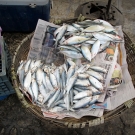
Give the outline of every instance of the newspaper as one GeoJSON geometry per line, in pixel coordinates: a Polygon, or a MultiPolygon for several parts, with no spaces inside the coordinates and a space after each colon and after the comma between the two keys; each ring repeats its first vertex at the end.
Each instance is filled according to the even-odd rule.
{"type": "MultiPolygon", "coordinates": [[[[103,114],[105,109],[110,110],[114,109],[126,101],[130,99],[135,97],[135,94],[133,85],[127,67],[126,58],[126,54],[124,46],[124,42],[120,42],[122,43],[111,43],[108,49],[105,51],[99,54],[92,60],[91,65],[99,65],[107,69],[108,73],[104,75],[104,83],[103,81],[104,87],[104,92],[97,101],[100,102],[92,105],[87,108],[80,109],[77,111],[72,111],[74,112],[69,111],[65,111],[54,113],[48,112],[43,106],[41,109],[42,112],[45,117],[49,117],[58,119],[62,119],[66,117],[73,117],[79,119],[84,116],[92,116],[101,117],[103,114]],[[110,93],[111,96],[107,96],[107,99],[106,97],[107,91],[108,93],[108,88],[110,85],[110,81],[111,81],[115,66],[117,64],[117,60],[120,61],[120,56],[122,55],[118,55],[119,45],[123,58],[122,56],[121,62],[122,60],[122,65],[120,64],[122,71],[123,77],[123,81],[121,85],[117,88],[113,89],[114,92],[115,90],[115,94],[110,93]]],[[[52,34],[59,26],[47,22],[39,19],[34,35],[31,41],[29,54],[28,58],[45,60],[46,62],[49,61],[50,63],[55,61],[57,59],[53,59],[54,56],[57,56],[57,52],[58,51],[53,48],[54,41],[53,40],[53,34],[52,34]],[[47,50],[48,48],[49,46],[49,50],[47,50]],[[51,54],[50,52],[51,49],[51,54]]],[[[122,32],[122,28],[119,26],[116,28],[121,36],[123,37],[122,32]]],[[[60,56],[59,59],[64,57],[60,56]]],[[[58,60],[61,61],[60,59],[58,60]]]]}
{"type": "MultiPolygon", "coordinates": [[[[116,108],[125,102],[133,98],[135,98],[135,91],[132,81],[131,77],[128,70],[128,66],[126,60],[126,52],[125,48],[124,43],[120,43],[119,50],[118,61],[121,66],[123,78],[123,81],[121,85],[117,88],[117,93],[116,91],[115,95],[112,96],[107,99],[107,104],[108,104],[106,109],[110,111],[111,110],[112,110],[116,108]]],[[[120,25],[118,28],[117,26],[117,30],[119,33],[119,35],[123,37],[123,33],[120,25]]]]}

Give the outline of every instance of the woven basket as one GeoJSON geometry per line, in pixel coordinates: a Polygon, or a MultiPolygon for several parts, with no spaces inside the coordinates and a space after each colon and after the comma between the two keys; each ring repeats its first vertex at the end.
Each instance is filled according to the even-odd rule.
{"type": "MultiPolygon", "coordinates": [[[[27,57],[30,46],[30,42],[33,35],[33,33],[32,33],[24,39],[20,45],[18,47],[15,52],[12,64],[12,82],[15,90],[20,101],[27,110],[33,114],[38,118],[43,121],[49,121],[53,123],[63,127],[67,126],[70,128],[83,128],[86,126],[90,126],[88,127],[99,125],[105,122],[109,121],[118,116],[123,112],[129,107],[134,104],[134,100],[131,100],[123,104],[112,111],[106,112],[104,112],[104,115],[100,118],[93,117],[89,116],[82,117],[81,119],[69,118],[65,118],[61,120],[54,119],[50,118],[45,118],[42,113],[40,108],[39,107],[34,105],[23,95],[19,89],[19,82],[18,78],[16,74],[17,69],[21,60],[25,60],[27,57]]],[[[133,83],[135,86],[135,56],[135,48],[132,42],[128,36],[124,33],[125,45],[127,56],[128,67],[130,74],[132,78],[133,83]]],[[[76,21],[76,18],[68,20],[61,21],[63,22],[61,23],[71,23],[76,21]]]]}

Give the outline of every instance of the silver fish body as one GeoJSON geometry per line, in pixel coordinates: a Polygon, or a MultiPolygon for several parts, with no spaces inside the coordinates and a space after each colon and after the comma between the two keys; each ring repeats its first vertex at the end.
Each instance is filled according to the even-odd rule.
{"type": "Polygon", "coordinates": [[[83,45],[82,44],[81,49],[82,53],[85,58],[89,61],[91,61],[91,53],[88,47],[83,45]]]}
{"type": "Polygon", "coordinates": [[[40,68],[38,68],[36,74],[36,79],[38,84],[41,85],[43,80],[43,75],[44,73],[42,69],[40,68]]]}
{"type": "Polygon", "coordinates": [[[96,101],[97,103],[98,98],[99,100],[100,95],[94,95],[96,96],[92,96],[92,99],[89,103],[89,105],[91,105],[95,103],[96,101]]]}
{"type": "Polygon", "coordinates": [[[88,90],[85,91],[81,92],[80,92],[74,96],[74,100],[83,99],[81,98],[92,96],[92,92],[88,90]]]}
{"type": "Polygon", "coordinates": [[[19,80],[21,84],[21,86],[24,86],[24,81],[25,71],[23,67],[22,69],[18,70],[19,80]]]}
{"type": "Polygon", "coordinates": [[[74,104],[72,108],[74,109],[78,109],[84,107],[89,104],[90,100],[91,102],[92,97],[86,97],[80,100],[76,103],[74,104]]]}
{"type": "Polygon", "coordinates": [[[110,42],[107,42],[101,45],[100,46],[99,53],[103,52],[106,48],[107,49],[110,44],[110,42]]]}
{"type": "Polygon", "coordinates": [[[86,73],[79,73],[78,76],[79,79],[88,79],[89,75],[86,73]]]}
{"type": "Polygon", "coordinates": [[[56,107],[50,109],[49,111],[52,112],[60,112],[64,110],[64,108],[58,106],[54,106],[56,107]]]}
{"type": "Polygon", "coordinates": [[[26,63],[24,69],[25,67],[25,73],[28,72],[31,61],[31,59],[29,59],[26,63]]]}
{"type": "Polygon", "coordinates": [[[87,73],[100,81],[103,81],[103,76],[97,72],[92,70],[89,70],[85,72],[87,72],[87,73]]]}
{"type": "Polygon", "coordinates": [[[84,42],[90,39],[88,38],[87,38],[79,36],[74,36],[72,37],[71,37],[63,42],[63,44],[74,45],[75,44],[79,44],[84,42]]]}
{"type": "Polygon", "coordinates": [[[49,90],[53,91],[54,89],[52,85],[48,76],[45,77],[46,84],[49,90]]]}
{"type": "Polygon", "coordinates": [[[38,98],[38,88],[39,90],[38,85],[36,81],[36,80],[33,79],[32,81],[32,85],[31,86],[34,96],[34,101],[36,102],[38,98]]]}
{"type": "Polygon", "coordinates": [[[82,54],[75,51],[65,50],[67,51],[59,51],[68,57],[76,59],[82,58],[83,57],[82,54]]]}
{"type": "Polygon", "coordinates": [[[90,82],[87,80],[78,80],[78,78],[74,85],[75,86],[86,86],[84,87],[89,86],[90,86],[90,82]]]}
{"type": "Polygon", "coordinates": [[[93,25],[91,26],[90,26],[83,30],[83,32],[97,32],[101,31],[105,29],[105,27],[98,25],[93,25]]]}
{"type": "Polygon", "coordinates": [[[23,86],[27,89],[28,89],[31,83],[31,71],[28,71],[28,72],[25,78],[24,79],[24,85],[23,86]]]}
{"type": "Polygon", "coordinates": [[[103,90],[103,84],[97,80],[97,79],[92,76],[90,76],[89,79],[90,83],[96,88],[99,90],[103,90]]]}
{"type": "Polygon", "coordinates": [[[46,89],[44,86],[43,82],[40,86],[39,84],[39,90],[41,94],[42,94],[45,99],[47,94],[47,93],[45,89],[46,89]]]}
{"type": "Polygon", "coordinates": [[[60,90],[57,90],[53,96],[53,97],[49,99],[51,100],[49,100],[47,105],[48,107],[49,109],[50,107],[51,106],[54,101],[55,103],[55,101],[57,98],[60,92],[60,90]]]}
{"type": "Polygon", "coordinates": [[[50,73],[50,80],[52,84],[52,85],[56,91],[58,88],[57,80],[54,74],[52,73],[50,73]]]}
{"type": "Polygon", "coordinates": [[[94,87],[92,86],[90,86],[90,90],[92,91],[92,95],[98,95],[102,94],[102,91],[100,91],[94,87]]]}
{"type": "Polygon", "coordinates": [[[97,54],[100,47],[100,41],[98,39],[93,45],[91,49],[91,54],[92,56],[90,57],[94,58],[97,54]]]}
{"type": "Polygon", "coordinates": [[[92,66],[89,68],[95,71],[103,73],[107,73],[107,70],[106,69],[99,66],[92,66]]]}

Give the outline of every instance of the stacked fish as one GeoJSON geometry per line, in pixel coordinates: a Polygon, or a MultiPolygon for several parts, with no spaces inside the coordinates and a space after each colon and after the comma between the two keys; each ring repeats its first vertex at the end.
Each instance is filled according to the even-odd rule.
{"type": "Polygon", "coordinates": [[[24,93],[29,93],[30,96],[32,100],[32,102],[38,105],[47,109],[47,111],[56,112],[66,110],[74,111],[77,109],[84,108],[89,106],[96,102],[101,94],[104,92],[103,84],[104,80],[104,76],[107,72],[108,71],[104,68],[99,66],[92,66],[89,64],[78,66],[70,59],[68,58],[62,66],[56,67],[53,63],[52,65],[48,65],[44,64],[41,60],[32,60],[30,59],[25,61],[21,61],[17,71],[22,89],[24,93]]]}
{"type": "Polygon", "coordinates": [[[68,57],[76,59],[84,57],[86,59],[90,62],[97,54],[103,52],[110,44],[110,42],[121,42],[122,40],[122,39],[118,34],[114,27],[109,23],[103,20],[97,19],[93,21],[91,20],[87,20],[80,22],[70,24],[72,25],[67,24],[63,24],[63,26],[59,27],[54,33],[55,41],[56,41],[54,46],[59,48],[61,53],[62,53],[68,57]]]}

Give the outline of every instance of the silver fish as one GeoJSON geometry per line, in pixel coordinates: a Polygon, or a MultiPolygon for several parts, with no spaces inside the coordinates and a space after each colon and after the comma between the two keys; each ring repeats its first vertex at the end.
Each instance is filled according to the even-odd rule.
{"type": "Polygon", "coordinates": [[[92,70],[89,70],[85,72],[87,72],[87,73],[100,81],[103,81],[103,76],[97,72],[92,70]]]}
{"type": "Polygon", "coordinates": [[[50,80],[52,84],[52,85],[56,91],[58,88],[57,80],[54,74],[50,73],[50,80]]]}
{"type": "Polygon", "coordinates": [[[95,31],[94,33],[92,33],[95,38],[101,41],[113,41],[113,39],[112,39],[106,35],[104,34],[106,33],[100,32],[96,33],[95,31]]]}
{"type": "Polygon", "coordinates": [[[64,98],[64,101],[66,105],[66,108],[69,112],[70,106],[70,95],[68,94],[66,94],[64,98]]]}
{"type": "Polygon", "coordinates": [[[78,109],[82,107],[84,107],[89,104],[89,103],[92,99],[92,97],[86,97],[80,100],[76,103],[74,104],[72,108],[74,109],[78,109]]]}
{"type": "Polygon", "coordinates": [[[62,26],[58,28],[54,31],[54,37],[56,37],[58,33],[62,30],[63,27],[62,26]]]}
{"type": "Polygon", "coordinates": [[[90,76],[89,79],[90,83],[96,88],[99,90],[103,90],[103,84],[97,80],[97,79],[92,76],[90,76]]]}
{"type": "Polygon", "coordinates": [[[32,99],[33,102],[34,100],[34,96],[31,86],[31,84],[29,88],[28,87],[28,92],[30,95],[32,99]]]}
{"type": "Polygon", "coordinates": [[[36,74],[36,80],[39,85],[41,85],[43,80],[43,75],[44,73],[42,69],[40,68],[38,68],[36,74]]]}
{"type": "Polygon", "coordinates": [[[34,68],[34,65],[35,61],[33,60],[31,60],[30,67],[30,69],[34,68]]]}
{"type": "Polygon", "coordinates": [[[85,91],[81,92],[80,92],[74,96],[75,101],[77,99],[83,99],[81,98],[92,96],[92,92],[88,90],[85,91]]]}
{"type": "Polygon", "coordinates": [[[91,61],[91,53],[88,47],[87,46],[83,46],[82,44],[81,49],[82,53],[85,58],[89,61],[91,61]]]}
{"type": "Polygon", "coordinates": [[[57,81],[58,87],[59,89],[60,87],[60,73],[58,68],[57,68],[54,73],[55,76],[57,81]]]}
{"type": "Polygon", "coordinates": [[[24,79],[24,86],[23,84],[24,88],[28,89],[30,85],[31,81],[31,71],[28,71],[28,72],[25,78],[24,79]]]}
{"type": "Polygon", "coordinates": [[[26,63],[24,69],[25,67],[25,73],[28,72],[31,61],[31,59],[29,59],[26,63]]]}
{"type": "Polygon", "coordinates": [[[98,39],[93,45],[91,49],[91,54],[93,59],[97,54],[100,47],[100,41],[98,39]]]}
{"type": "Polygon", "coordinates": [[[66,86],[67,75],[66,77],[66,72],[63,67],[63,70],[61,74],[62,84],[64,90],[66,86]]]}
{"type": "Polygon", "coordinates": [[[38,85],[36,81],[36,80],[33,79],[32,81],[32,85],[31,86],[34,96],[34,100],[36,103],[38,96],[38,85]]]}
{"type": "Polygon", "coordinates": [[[77,51],[75,52],[80,52],[80,50],[73,46],[66,45],[58,47],[59,48],[66,49],[64,50],[68,49],[67,50],[77,51]]]}
{"type": "Polygon", "coordinates": [[[72,37],[71,37],[63,42],[63,44],[65,44],[66,46],[66,44],[70,45],[83,43],[84,42],[90,39],[88,38],[87,38],[79,36],[74,36],[72,37]]]}
{"type": "Polygon", "coordinates": [[[67,25],[67,31],[74,32],[74,31],[78,31],[79,30],[71,25],[67,25]]]}
{"type": "Polygon", "coordinates": [[[90,82],[87,80],[78,80],[78,78],[74,85],[75,86],[86,86],[84,87],[89,86],[90,86],[90,82]]]}
{"type": "Polygon", "coordinates": [[[90,76],[86,73],[79,73],[78,76],[79,79],[86,79],[90,76]]]}
{"type": "Polygon", "coordinates": [[[97,32],[101,31],[105,29],[105,27],[98,25],[93,25],[91,26],[90,26],[83,30],[83,32],[97,32]]]}
{"type": "Polygon", "coordinates": [[[73,104],[73,90],[70,90],[70,94],[69,92],[70,96],[70,103],[72,107],[73,104]]]}
{"type": "Polygon", "coordinates": [[[57,98],[60,92],[60,90],[57,90],[53,96],[53,97],[49,99],[51,100],[49,100],[47,105],[48,107],[49,109],[50,107],[51,106],[54,101],[55,103],[55,101],[57,98]]]}
{"type": "Polygon", "coordinates": [[[95,21],[89,20],[83,20],[85,21],[78,22],[78,24],[83,25],[101,25],[102,23],[103,22],[97,21],[93,20],[95,21]]]}
{"type": "Polygon", "coordinates": [[[72,58],[67,58],[67,62],[68,62],[70,66],[76,66],[76,64],[70,59],[72,58]]]}
{"type": "Polygon", "coordinates": [[[84,57],[82,55],[82,54],[75,51],[71,51],[68,50],[64,51],[59,51],[68,57],[76,59],[84,57]]]}
{"type": "Polygon", "coordinates": [[[56,38],[55,46],[55,48],[63,36],[67,29],[67,25],[63,25],[61,30],[58,34],[56,38]]]}
{"type": "Polygon", "coordinates": [[[42,94],[45,99],[47,94],[47,93],[45,89],[46,89],[44,85],[42,84],[40,85],[39,86],[39,90],[41,94],[42,94]]]}
{"type": "Polygon", "coordinates": [[[25,72],[24,68],[20,68],[22,69],[18,70],[19,80],[21,84],[21,86],[24,86],[24,80],[25,72]]]}
{"type": "Polygon", "coordinates": [[[68,71],[67,74],[67,79],[66,84],[67,84],[70,78],[74,75],[75,71],[75,66],[71,66],[68,71]]]}
{"type": "Polygon", "coordinates": [[[21,70],[24,66],[26,62],[27,61],[22,61],[24,62],[21,62],[17,70],[17,74],[19,74],[19,70],[21,70]]]}
{"type": "Polygon", "coordinates": [[[69,92],[73,86],[77,79],[78,74],[76,72],[69,80],[67,84],[65,89],[66,89],[67,94],[69,94],[69,92]]]}
{"type": "Polygon", "coordinates": [[[60,45],[66,40],[64,36],[63,36],[59,42],[60,45]]]}
{"type": "Polygon", "coordinates": [[[108,22],[104,20],[99,19],[96,19],[93,21],[98,23],[98,22],[102,23],[103,26],[108,26],[112,27],[112,25],[108,22]]]}
{"type": "Polygon", "coordinates": [[[106,69],[99,66],[91,66],[90,69],[91,69],[98,72],[107,73],[107,70],[106,69]]]}
{"type": "Polygon", "coordinates": [[[54,89],[52,85],[48,76],[45,77],[46,84],[49,90],[53,91],[54,89]]]}

